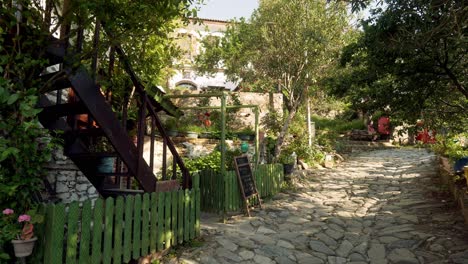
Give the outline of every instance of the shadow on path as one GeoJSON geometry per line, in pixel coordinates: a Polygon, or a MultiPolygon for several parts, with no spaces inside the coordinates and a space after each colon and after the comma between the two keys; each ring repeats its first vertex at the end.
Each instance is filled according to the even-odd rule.
{"type": "Polygon", "coordinates": [[[265,203],[264,210],[255,210],[252,218],[241,216],[232,217],[227,224],[219,223],[219,216],[206,215],[202,218],[203,242],[202,247],[185,249],[178,259],[169,260],[170,263],[344,263],[468,263],[468,229],[463,223],[463,219],[452,200],[443,192],[437,176],[437,163],[434,155],[424,150],[408,149],[393,149],[368,152],[355,155],[335,169],[318,171],[308,171],[301,181],[307,186],[295,192],[282,193],[265,203]]]}

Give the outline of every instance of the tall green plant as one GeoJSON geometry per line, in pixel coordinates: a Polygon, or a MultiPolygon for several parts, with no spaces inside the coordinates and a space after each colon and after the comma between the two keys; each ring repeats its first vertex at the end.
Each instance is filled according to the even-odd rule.
{"type": "Polygon", "coordinates": [[[225,73],[232,79],[242,79],[242,86],[256,87],[264,91],[272,91],[279,88],[283,96],[288,113],[282,123],[276,146],[276,156],[280,154],[284,139],[288,135],[289,124],[308,95],[323,77],[336,57],[343,43],[342,37],[348,30],[346,7],[340,3],[325,3],[324,1],[306,0],[291,1],[287,0],[260,1],[260,7],[253,15],[249,22],[242,20],[233,24],[227,29],[225,37],[219,41],[205,41],[203,44],[207,52],[200,55],[197,60],[201,72],[217,70],[220,60],[225,66],[225,73]],[[257,87],[260,82],[264,87],[257,87]]]}

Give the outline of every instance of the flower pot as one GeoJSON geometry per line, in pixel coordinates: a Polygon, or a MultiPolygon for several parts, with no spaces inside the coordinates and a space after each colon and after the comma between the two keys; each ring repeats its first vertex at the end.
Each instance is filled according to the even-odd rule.
{"type": "Polygon", "coordinates": [[[203,138],[210,139],[214,138],[214,135],[210,132],[203,132],[199,134],[199,138],[203,138]]]}
{"type": "Polygon", "coordinates": [[[238,134],[239,139],[247,141],[251,141],[255,139],[255,136],[250,134],[244,134],[240,133],[242,134],[238,134]]]}
{"type": "Polygon", "coordinates": [[[292,173],[294,168],[294,164],[283,164],[283,170],[285,175],[288,175],[292,173]]]}
{"type": "Polygon", "coordinates": [[[103,157],[105,158],[101,158],[97,167],[97,172],[100,173],[112,173],[114,170],[115,157],[103,157]]]}
{"type": "Polygon", "coordinates": [[[198,133],[196,132],[189,131],[185,133],[185,136],[188,138],[198,138],[198,133]]]}
{"type": "Polygon", "coordinates": [[[13,240],[11,241],[13,245],[14,249],[15,256],[18,257],[26,257],[32,254],[37,237],[33,237],[33,238],[26,240],[13,240]]]}
{"type": "Polygon", "coordinates": [[[173,130],[170,130],[166,131],[167,136],[172,137],[174,137],[178,135],[178,131],[173,130]]]}

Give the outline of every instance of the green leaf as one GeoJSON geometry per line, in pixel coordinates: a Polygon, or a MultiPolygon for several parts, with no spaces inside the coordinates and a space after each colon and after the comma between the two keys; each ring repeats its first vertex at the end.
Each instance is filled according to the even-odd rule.
{"type": "Polygon", "coordinates": [[[8,99],[7,104],[10,105],[16,102],[19,98],[19,94],[12,94],[8,99]]]}
{"type": "Polygon", "coordinates": [[[0,158],[0,162],[6,159],[10,156],[12,155],[15,156],[19,153],[19,149],[12,147],[10,147],[8,148],[1,153],[0,158]]]}
{"type": "Polygon", "coordinates": [[[9,260],[10,258],[10,256],[6,253],[0,253],[0,259],[5,260],[9,260]]]}

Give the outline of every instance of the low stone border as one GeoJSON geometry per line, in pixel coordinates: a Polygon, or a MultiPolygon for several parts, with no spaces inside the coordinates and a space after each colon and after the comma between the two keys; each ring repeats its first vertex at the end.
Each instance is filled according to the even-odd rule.
{"type": "Polygon", "coordinates": [[[439,175],[441,179],[443,184],[447,186],[454,199],[458,204],[460,208],[465,220],[465,224],[468,225],[468,199],[467,186],[461,186],[455,183],[453,176],[454,174],[453,170],[448,158],[439,156],[439,175]]]}

